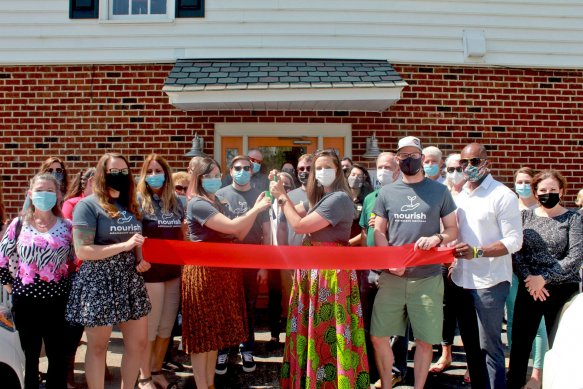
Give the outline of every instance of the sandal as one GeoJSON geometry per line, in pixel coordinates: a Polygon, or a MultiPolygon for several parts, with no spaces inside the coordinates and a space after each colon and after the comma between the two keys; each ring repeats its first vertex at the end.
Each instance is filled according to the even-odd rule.
{"type": "Polygon", "coordinates": [[[438,360],[429,370],[430,373],[439,374],[451,367],[451,361],[445,362],[441,360],[438,360]]]}
{"type": "Polygon", "coordinates": [[[151,383],[155,385],[153,382],[152,376],[145,378],[139,378],[137,381],[138,387],[141,388],[151,383]]]}
{"type": "MultiPolygon", "coordinates": [[[[177,389],[178,387],[176,383],[168,383],[164,389],[177,389]]],[[[151,371],[151,375],[154,376],[163,376],[166,381],[167,381],[162,371],[151,371]]],[[[153,383],[157,386],[163,387],[160,385],[156,382],[153,383]]]]}
{"type": "Polygon", "coordinates": [[[471,383],[470,375],[469,374],[469,370],[466,369],[466,370],[463,377],[463,381],[466,383],[471,383]]]}

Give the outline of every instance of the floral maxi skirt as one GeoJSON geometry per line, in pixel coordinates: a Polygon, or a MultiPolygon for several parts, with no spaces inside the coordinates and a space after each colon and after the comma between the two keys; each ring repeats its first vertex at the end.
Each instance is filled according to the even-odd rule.
{"type": "Polygon", "coordinates": [[[370,387],[365,341],[365,337],[357,276],[355,270],[296,270],[290,302],[286,334],[286,340],[281,377],[281,388],[324,389],[328,388],[349,389],[366,389],[370,387]]]}

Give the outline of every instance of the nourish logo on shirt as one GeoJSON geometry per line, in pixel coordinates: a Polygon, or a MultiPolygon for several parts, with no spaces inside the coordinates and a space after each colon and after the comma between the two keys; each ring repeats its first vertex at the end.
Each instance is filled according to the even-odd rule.
{"type": "Polygon", "coordinates": [[[425,222],[428,216],[423,212],[416,212],[415,209],[419,208],[420,204],[417,200],[417,196],[407,196],[409,203],[404,205],[400,208],[401,213],[394,213],[393,218],[395,222],[425,222]]]}

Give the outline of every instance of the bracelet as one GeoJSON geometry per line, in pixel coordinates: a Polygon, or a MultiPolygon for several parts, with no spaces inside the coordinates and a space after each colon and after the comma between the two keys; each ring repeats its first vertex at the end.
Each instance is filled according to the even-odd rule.
{"type": "Polygon", "coordinates": [[[477,248],[475,245],[473,248],[473,258],[477,258],[477,248]]]}
{"type": "Polygon", "coordinates": [[[284,205],[287,201],[287,198],[284,196],[280,196],[277,201],[280,206],[284,205]]]}
{"type": "Polygon", "coordinates": [[[444,239],[443,235],[439,233],[437,233],[433,235],[439,238],[438,239],[440,240],[440,242],[439,244],[443,243],[444,239]]]}

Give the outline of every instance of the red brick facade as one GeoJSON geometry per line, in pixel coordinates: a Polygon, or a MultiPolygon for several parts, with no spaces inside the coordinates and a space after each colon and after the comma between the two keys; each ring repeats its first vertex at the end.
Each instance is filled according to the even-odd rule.
{"type": "Polygon", "coordinates": [[[506,183],[511,182],[512,171],[524,165],[539,169],[553,167],[563,172],[571,184],[566,205],[573,206],[574,195],[583,185],[583,71],[399,65],[394,67],[409,84],[399,102],[384,113],[336,112],[226,111],[184,112],[173,107],[161,89],[172,64],[160,65],[17,66],[0,66],[0,138],[1,142],[0,171],[8,214],[12,216],[21,206],[28,179],[35,173],[42,160],[51,154],[64,157],[71,173],[93,164],[105,150],[115,150],[127,155],[137,168],[147,153],[157,152],[167,157],[175,169],[185,169],[188,159],[182,156],[190,147],[194,132],[205,137],[205,151],[211,152],[214,124],[227,122],[244,123],[351,123],[353,130],[353,155],[357,162],[364,151],[366,138],[375,130],[382,150],[394,149],[398,138],[408,134],[419,136],[426,145],[437,145],[447,154],[458,151],[468,142],[481,142],[489,147],[494,175],[506,183]]]}

